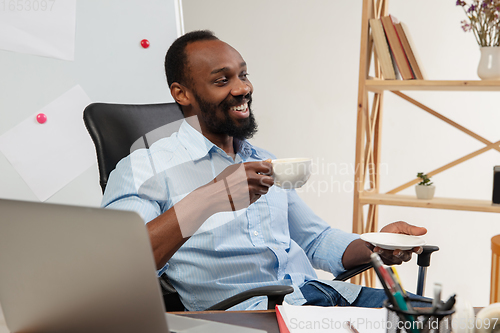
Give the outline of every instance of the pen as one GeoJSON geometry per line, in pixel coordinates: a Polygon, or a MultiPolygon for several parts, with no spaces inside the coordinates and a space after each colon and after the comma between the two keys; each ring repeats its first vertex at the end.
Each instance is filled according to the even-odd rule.
{"type": "Polygon", "coordinates": [[[403,296],[402,286],[401,288],[401,286],[395,275],[393,270],[392,267],[388,267],[387,270],[390,277],[394,283],[394,288],[393,292],[399,291],[403,296]]]}

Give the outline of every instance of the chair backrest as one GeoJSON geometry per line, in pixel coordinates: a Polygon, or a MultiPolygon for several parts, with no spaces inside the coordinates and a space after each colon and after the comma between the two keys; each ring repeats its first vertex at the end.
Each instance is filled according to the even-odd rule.
{"type": "MultiPolygon", "coordinates": [[[[92,103],[85,108],[83,116],[86,127],[95,145],[99,171],[100,183],[103,193],[104,193],[110,173],[121,159],[127,156],[133,151],[140,148],[148,148],[155,142],[163,137],[167,137],[178,130],[184,115],[176,103],[172,103],[137,105],[121,104],[92,103]]],[[[184,307],[177,293],[164,274],[160,279],[160,284],[162,288],[163,298],[167,311],[183,311],[184,307]]]]}
{"type": "Polygon", "coordinates": [[[136,149],[147,148],[156,141],[161,138],[170,136],[173,132],[177,131],[183,117],[181,110],[176,103],[172,103],[137,105],[97,103],[92,103],[85,108],[83,118],[88,131],[95,145],[100,178],[100,183],[103,193],[107,184],[109,175],[119,161],[136,149]]]}

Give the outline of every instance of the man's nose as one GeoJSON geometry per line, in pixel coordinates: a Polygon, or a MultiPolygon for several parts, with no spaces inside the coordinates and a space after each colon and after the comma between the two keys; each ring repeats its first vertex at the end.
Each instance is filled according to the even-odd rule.
{"type": "Polygon", "coordinates": [[[234,87],[232,88],[231,93],[234,96],[242,96],[246,95],[251,92],[252,88],[251,84],[249,82],[245,82],[241,80],[237,80],[235,83],[234,87]]]}

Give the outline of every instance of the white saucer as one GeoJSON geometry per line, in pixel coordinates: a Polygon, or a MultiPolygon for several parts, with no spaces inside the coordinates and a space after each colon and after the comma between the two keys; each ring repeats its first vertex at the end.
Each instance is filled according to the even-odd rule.
{"type": "Polygon", "coordinates": [[[426,242],[419,236],[414,236],[401,234],[389,233],[378,232],[376,233],[367,233],[360,235],[361,239],[374,245],[384,249],[393,250],[397,249],[404,250],[409,250],[415,247],[425,245],[426,242]]]}

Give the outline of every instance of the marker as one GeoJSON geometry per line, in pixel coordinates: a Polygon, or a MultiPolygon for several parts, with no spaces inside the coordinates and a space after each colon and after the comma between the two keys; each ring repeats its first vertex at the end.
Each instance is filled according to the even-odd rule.
{"type": "MultiPolygon", "coordinates": [[[[398,291],[394,293],[394,297],[400,309],[404,311],[408,311],[410,310],[409,306],[412,307],[406,301],[406,300],[403,296],[399,291],[398,291]]],[[[413,315],[409,315],[403,314],[403,315],[406,320],[411,322],[410,331],[413,333],[420,333],[419,329],[414,327],[415,323],[416,323],[415,319],[413,315]]]]}
{"type": "Polygon", "coordinates": [[[441,310],[443,311],[447,311],[452,309],[456,301],[456,294],[454,294],[442,305],[441,310]]]}
{"type": "Polygon", "coordinates": [[[434,313],[438,308],[441,302],[441,293],[442,287],[441,283],[436,283],[438,282],[434,283],[434,297],[432,303],[432,313],[434,313]]]}
{"type": "MultiPolygon", "coordinates": [[[[383,286],[390,301],[393,305],[395,310],[409,311],[411,305],[407,303],[401,292],[397,290],[396,282],[392,278],[389,273],[384,267],[379,255],[375,253],[371,253],[371,258],[374,268],[383,286]],[[387,286],[388,283],[394,291],[392,293],[387,286]]],[[[412,325],[410,329],[411,333],[420,333],[419,329],[414,327],[415,319],[413,315],[400,314],[406,321],[410,321],[412,325]]]]}
{"type": "Polygon", "coordinates": [[[404,303],[405,301],[405,306],[406,310],[413,311],[413,308],[410,303],[406,296],[406,294],[399,280],[396,276],[397,272],[395,274],[395,270],[393,267],[389,267],[389,269],[388,270],[395,282],[395,292],[398,292],[403,298],[404,303]]]}
{"type": "Polygon", "coordinates": [[[390,267],[391,270],[394,275],[395,280],[396,282],[399,286],[403,295],[404,296],[406,297],[407,295],[405,289],[403,288],[401,280],[399,275],[395,267],[390,267]]]}
{"type": "Polygon", "coordinates": [[[394,306],[398,308],[397,302],[396,301],[387,284],[389,282],[390,278],[387,272],[383,266],[382,267],[382,262],[378,254],[372,252],[371,256],[371,260],[375,271],[389,300],[394,306]]]}

